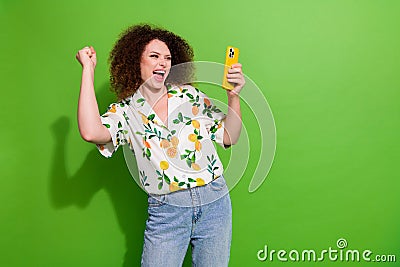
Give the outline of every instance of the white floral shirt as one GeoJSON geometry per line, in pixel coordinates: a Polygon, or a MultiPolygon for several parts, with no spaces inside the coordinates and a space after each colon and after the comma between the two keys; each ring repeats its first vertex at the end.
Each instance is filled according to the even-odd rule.
{"type": "Polygon", "coordinates": [[[101,154],[106,157],[111,157],[120,145],[128,144],[130,149],[136,156],[137,164],[139,171],[141,184],[145,191],[152,194],[165,194],[179,190],[207,184],[223,173],[223,166],[217,154],[213,141],[223,147],[224,123],[225,114],[215,106],[205,94],[190,85],[172,86],[168,84],[168,122],[165,126],[139,91],[122,101],[110,105],[107,112],[101,116],[102,123],[107,127],[111,135],[112,141],[106,144],[97,146],[101,154]]]}

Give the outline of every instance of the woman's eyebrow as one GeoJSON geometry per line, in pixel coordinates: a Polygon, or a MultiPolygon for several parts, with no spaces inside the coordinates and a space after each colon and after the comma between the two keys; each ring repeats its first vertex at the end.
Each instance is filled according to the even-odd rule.
{"type": "MultiPolygon", "coordinates": [[[[160,53],[155,51],[151,51],[150,53],[154,53],[160,55],[162,55],[160,53]]],[[[165,55],[168,56],[172,56],[169,54],[165,55]]]]}

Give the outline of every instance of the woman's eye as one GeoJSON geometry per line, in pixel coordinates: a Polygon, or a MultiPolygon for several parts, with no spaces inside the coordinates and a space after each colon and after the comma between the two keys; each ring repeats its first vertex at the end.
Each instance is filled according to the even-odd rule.
{"type": "Polygon", "coordinates": [[[171,57],[168,57],[165,59],[170,60],[171,60],[171,57]]]}
{"type": "Polygon", "coordinates": [[[152,54],[154,55],[150,55],[150,57],[153,57],[158,58],[158,55],[152,54]]]}

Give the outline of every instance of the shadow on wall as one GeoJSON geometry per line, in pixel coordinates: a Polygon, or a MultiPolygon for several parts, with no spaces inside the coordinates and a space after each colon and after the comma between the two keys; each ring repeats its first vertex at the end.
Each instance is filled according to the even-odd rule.
{"type": "MultiPolygon", "coordinates": [[[[67,136],[70,131],[70,119],[64,116],[56,120],[51,126],[51,130],[56,140],[53,155],[53,160],[50,178],[50,194],[53,207],[59,209],[74,205],[83,208],[87,207],[94,195],[101,189],[105,190],[108,194],[113,205],[118,222],[121,229],[125,236],[126,244],[126,252],[123,266],[138,266],[141,256],[143,241],[143,234],[147,212],[147,199],[146,195],[133,180],[126,166],[121,147],[111,158],[107,159],[100,155],[96,148],[90,151],[78,171],[74,174],[69,174],[66,169],[67,163],[65,157],[67,136]]],[[[112,96],[108,89],[108,85],[106,83],[97,95],[101,113],[106,110],[107,104],[103,105],[106,101],[109,103],[113,102],[112,96]]]]}

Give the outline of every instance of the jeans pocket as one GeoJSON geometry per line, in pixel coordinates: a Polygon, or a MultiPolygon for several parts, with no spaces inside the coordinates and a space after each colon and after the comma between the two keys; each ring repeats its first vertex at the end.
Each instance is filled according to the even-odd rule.
{"type": "Polygon", "coordinates": [[[164,205],[166,202],[166,196],[164,195],[155,195],[149,194],[148,197],[148,206],[151,207],[158,207],[164,205]]]}
{"type": "Polygon", "coordinates": [[[222,175],[220,176],[209,183],[210,188],[215,191],[219,191],[225,188],[226,187],[226,183],[224,178],[222,175]]]}

